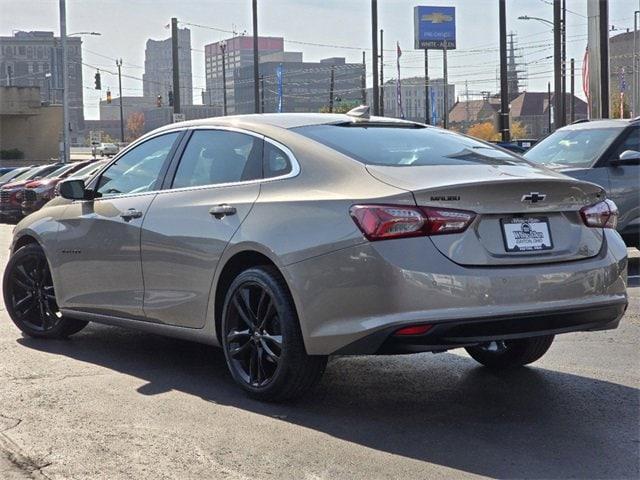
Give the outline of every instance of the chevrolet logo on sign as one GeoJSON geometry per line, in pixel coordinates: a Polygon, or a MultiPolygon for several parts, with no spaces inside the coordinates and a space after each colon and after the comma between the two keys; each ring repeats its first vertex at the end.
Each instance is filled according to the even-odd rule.
{"type": "Polygon", "coordinates": [[[422,20],[435,24],[437,24],[454,21],[452,15],[447,15],[439,12],[435,12],[430,14],[422,16],[422,20]]]}

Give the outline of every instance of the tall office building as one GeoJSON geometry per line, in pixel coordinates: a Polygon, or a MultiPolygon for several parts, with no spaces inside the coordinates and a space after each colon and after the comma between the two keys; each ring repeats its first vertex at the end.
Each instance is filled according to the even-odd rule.
{"type": "MultiPolygon", "coordinates": [[[[62,49],[59,37],[55,37],[53,32],[45,31],[18,31],[12,36],[0,37],[0,86],[36,86],[40,88],[41,102],[53,104],[61,104],[63,93],[63,76],[62,49]]],[[[77,37],[67,37],[68,55],[69,115],[71,144],[76,144],[83,141],[82,132],[84,128],[81,39],[77,37]]]]}
{"type": "MultiPolygon", "coordinates": [[[[162,96],[164,105],[168,103],[168,92],[173,90],[173,76],[172,43],[171,37],[163,40],[147,40],[145,51],[145,70],[143,76],[143,95],[150,98],[157,99],[158,95],[162,96]]],[[[178,29],[178,49],[180,92],[180,99],[181,105],[193,105],[192,78],[191,45],[190,31],[188,28],[178,29]]]]}
{"type": "MultiPolygon", "coordinates": [[[[223,102],[222,63],[222,48],[224,44],[227,87],[228,114],[237,113],[244,110],[235,108],[235,81],[234,72],[238,69],[253,66],[253,36],[237,36],[232,38],[206,45],[205,54],[206,90],[203,94],[203,104],[221,106],[223,102]]],[[[258,37],[258,48],[260,56],[284,51],[284,39],[280,37],[258,37]]],[[[253,85],[253,78],[245,80],[253,85]]]]}

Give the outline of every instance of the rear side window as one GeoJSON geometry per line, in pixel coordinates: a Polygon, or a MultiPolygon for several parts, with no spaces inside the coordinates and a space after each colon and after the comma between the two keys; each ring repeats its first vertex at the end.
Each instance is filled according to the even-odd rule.
{"type": "Polygon", "coordinates": [[[263,160],[264,178],[272,178],[286,175],[292,171],[292,166],[288,155],[279,148],[269,142],[265,142],[263,160]]]}
{"type": "Polygon", "coordinates": [[[527,163],[508,152],[453,132],[434,128],[365,125],[318,125],[293,128],[296,132],[323,144],[365,164],[387,166],[407,167],[412,166],[486,164],[498,165],[527,163]]]}
{"type": "Polygon", "coordinates": [[[253,180],[262,178],[262,139],[241,133],[221,130],[200,130],[194,132],[182,156],[173,181],[172,188],[178,188],[230,183],[253,180]]]}

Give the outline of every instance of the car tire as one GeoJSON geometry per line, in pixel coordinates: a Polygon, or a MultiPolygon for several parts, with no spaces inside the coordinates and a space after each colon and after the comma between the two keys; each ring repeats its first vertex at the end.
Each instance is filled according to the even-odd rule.
{"type": "Polygon", "coordinates": [[[78,332],[84,328],[88,322],[64,317],[60,314],[55,297],[49,264],[42,248],[37,244],[29,244],[17,250],[10,258],[5,269],[3,279],[3,295],[6,309],[14,323],[25,335],[36,338],[65,338],[78,332]]]}
{"type": "Polygon", "coordinates": [[[466,350],[472,358],[484,366],[495,369],[505,369],[523,366],[534,362],[542,357],[549,349],[554,339],[553,335],[491,342],[485,344],[471,347],[467,347],[466,350]]]}
{"type": "Polygon", "coordinates": [[[307,355],[294,303],[286,283],[276,268],[268,266],[259,266],[244,271],[237,276],[227,290],[222,312],[221,334],[225,357],[232,376],[248,395],[261,401],[283,401],[298,398],[309,392],[319,381],[326,367],[327,357],[307,355]]]}

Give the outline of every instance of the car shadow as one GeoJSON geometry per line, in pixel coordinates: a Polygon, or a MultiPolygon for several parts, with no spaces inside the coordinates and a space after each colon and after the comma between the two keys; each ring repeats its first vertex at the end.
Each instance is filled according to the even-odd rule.
{"type": "Polygon", "coordinates": [[[494,373],[478,366],[469,358],[451,354],[380,357],[339,357],[331,360],[321,384],[313,396],[290,404],[267,404],[248,399],[235,385],[228,374],[222,350],[203,345],[100,325],[91,325],[68,341],[48,341],[21,337],[18,342],[26,347],[91,363],[143,379],[148,383],[137,389],[141,395],[155,395],[174,390],[197,396],[206,401],[226,405],[279,419],[374,449],[485,476],[505,478],[638,478],[639,389],[590,378],[538,368],[529,368],[503,373],[494,373]]]}

